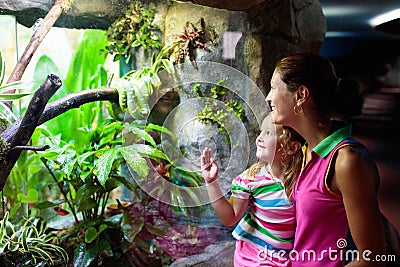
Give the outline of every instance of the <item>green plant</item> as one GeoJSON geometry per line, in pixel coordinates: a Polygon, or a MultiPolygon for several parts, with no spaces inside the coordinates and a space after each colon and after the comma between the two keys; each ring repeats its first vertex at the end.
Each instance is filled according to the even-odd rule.
{"type": "Polygon", "coordinates": [[[62,200],[41,202],[31,207],[38,209],[59,208],[71,212],[75,220],[75,225],[64,238],[76,236],[76,256],[74,260],[79,266],[88,266],[99,257],[105,254],[120,259],[127,250],[131,248],[136,234],[135,222],[131,221],[129,216],[123,215],[109,217],[106,213],[106,208],[112,197],[112,192],[122,184],[137,194],[136,188],[123,177],[120,172],[120,167],[125,161],[139,177],[146,177],[149,171],[149,167],[146,158],[169,160],[166,156],[156,148],[156,143],[147,132],[154,129],[163,130],[163,127],[150,125],[141,125],[134,122],[130,124],[109,119],[87,133],[90,137],[89,141],[84,148],[62,142],[60,146],[39,154],[54,180],[52,188],[57,188],[63,198],[62,200]],[[132,143],[124,146],[125,139],[128,135],[132,143]],[[117,242],[109,236],[121,235],[117,242]],[[142,139],[147,143],[141,143],[142,139]],[[83,254],[87,258],[81,258],[83,254]]]}
{"type": "MultiPolygon", "coordinates": [[[[104,215],[105,208],[111,192],[121,184],[123,184],[133,191],[136,191],[132,186],[125,178],[120,175],[120,166],[124,160],[140,177],[146,177],[149,171],[149,167],[146,161],[145,157],[168,159],[165,155],[155,147],[156,145],[151,136],[137,124],[129,124],[109,119],[99,125],[89,133],[90,137],[89,141],[85,147],[76,147],[73,143],[67,144],[61,144],[61,147],[47,150],[47,151],[39,154],[51,175],[56,180],[54,181],[64,198],[77,223],[79,222],[77,213],[81,213],[83,220],[95,220],[100,216],[104,215]],[[123,130],[127,130],[135,134],[135,142],[124,147],[123,130]],[[146,140],[149,144],[138,143],[140,140],[146,140]]],[[[44,203],[35,205],[36,208],[44,208],[59,205],[59,203],[53,204],[45,201],[44,203]]],[[[147,129],[152,129],[150,124],[147,129]]]]}
{"type": "MultiPolygon", "coordinates": [[[[52,149],[43,154],[22,153],[8,180],[6,191],[8,204],[13,208],[12,213],[16,213],[19,208],[25,203],[38,202],[34,208],[30,210],[30,216],[41,215],[50,220],[56,214],[65,214],[70,212],[75,218],[78,223],[83,223],[81,231],[88,227],[87,224],[103,220],[104,209],[113,190],[126,181],[118,182],[119,177],[110,177],[106,174],[107,170],[113,175],[117,176],[120,164],[116,158],[114,163],[107,165],[102,173],[104,180],[98,181],[96,174],[84,173],[90,169],[97,173],[97,161],[106,150],[103,146],[122,146],[121,136],[122,126],[120,121],[113,124],[104,110],[105,103],[97,102],[84,105],[77,110],[72,110],[37,128],[32,138],[32,144],[39,144],[43,143],[51,145],[52,149]],[[90,152],[96,148],[100,150],[97,154],[89,155],[82,162],[66,163],[72,157],[90,152]],[[66,175],[69,171],[79,174],[74,179],[66,175]],[[67,120],[70,127],[64,127],[67,120]],[[66,197],[60,197],[62,191],[66,197]],[[79,184],[83,187],[80,192],[79,184]],[[84,203],[92,206],[85,207],[84,203]],[[61,170],[60,166],[67,168],[61,170]],[[116,140],[112,138],[117,135],[116,140]],[[61,157],[57,158],[59,152],[61,157]],[[76,198],[77,193],[80,198],[76,198]],[[44,163],[47,167],[43,168],[44,163]]],[[[61,90],[56,97],[59,98],[68,93],[99,87],[106,85],[107,75],[103,67],[105,56],[99,52],[105,47],[106,39],[104,32],[89,30],[84,33],[83,38],[76,51],[64,85],[68,90],[61,90]]],[[[41,75],[56,67],[49,57],[41,57],[35,71],[35,75],[41,75]]],[[[96,244],[98,240],[90,242],[96,244]]]]}
{"type": "Polygon", "coordinates": [[[153,53],[152,58],[150,63],[150,67],[145,67],[141,69],[129,71],[121,78],[113,82],[113,86],[118,89],[120,107],[124,113],[128,113],[134,119],[140,120],[145,118],[149,115],[150,111],[148,100],[149,100],[149,96],[153,94],[155,89],[156,89],[161,85],[161,81],[158,75],[159,71],[165,70],[169,73],[174,73],[175,70],[171,61],[165,58],[166,53],[170,50],[170,46],[164,46],[157,55],[153,53]]]}
{"type": "Polygon", "coordinates": [[[146,49],[151,48],[158,48],[162,45],[156,32],[160,28],[153,23],[155,15],[155,8],[153,4],[145,6],[139,1],[136,1],[130,4],[124,15],[117,19],[107,30],[107,36],[109,44],[106,48],[107,52],[114,56],[114,62],[124,57],[126,62],[128,62],[135,48],[142,47],[146,49]]]}
{"type": "Polygon", "coordinates": [[[202,17],[197,24],[200,25],[196,26],[192,23],[186,22],[183,32],[172,36],[172,37],[176,39],[173,40],[170,53],[172,54],[175,63],[184,63],[186,56],[189,56],[189,60],[191,61],[195,68],[197,68],[195,57],[195,49],[200,48],[206,51],[211,51],[204,44],[211,40],[209,36],[206,35],[206,29],[205,22],[202,17]],[[200,26],[200,30],[198,29],[200,26]]]}
{"type": "Polygon", "coordinates": [[[5,61],[0,50],[0,132],[3,132],[7,127],[8,123],[16,120],[16,118],[12,111],[2,102],[5,101],[9,101],[16,100],[31,94],[32,93],[20,93],[8,94],[7,91],[16,90],[26,89],[30,87],[31,83],[20,81],[15,82],[4,85],[3,84],[4,79],[5,75],[5,61]]]}
{"type": "MultiPolygon", "coordinates": [[[[49,172],[44,169],[40,157],[36,154],[29,151],[23,151],[11,173],[3,190],[5,196],[7,201],[7,207],[10,211],[10,214],[22,215],[26,210],[26,205],[30,202],[40,202],[49,199],[58,199],[57,193],[49,189],[49,187],[54,187],[54,181],[49,172]],[[20,197],[36,190],[37,199],[33,201],[29,198],[20,197]]],[[[36,128],[34,133],[30,142],[31,146],[39,146],[43,144],[48,144],[52,147],[62,147],[64,144],[73,143],[77,150],[86,145],[90,138],[88,134],[96,124],[101,123],[108,117],[104,111],[106,103],[100,102],[93,102],[82,106],[78,109],[73,109],[36,128]],[[65,126],[68,121],[68,127],[65,126]]],[[[107,74],[103,66],[106,59],[104,53],[101,53],[107,43],[104,31],[94,30],[85,30],[75,52],[62,88],[55,94],[54,98],[58,99],[70,93],[78,92],[84,90],[105,86],[107,81],[107,74]]],[[[34,81],[41,81],[47,76],[49,72],[59,72],[58,68],[54,62],[47,56],[43,55],[39,60],[35,68],[34,77],[34,81]]],[[[45,218],[50,218],[52,213],[44,210],[38,212],[45,218]]],[[[22,111],[27,107],[22,103],[21,107],[22,111]]],[[[15,116],[8,115],[11,122],[15,116]]],[[[39,82],[35,82],[35,86],[39,86],[39,82]]]]}
{"type": "Polygon", "coordinates": [[[203,109],[197,113],[197,117],[200,121],[213,123],[217,124],[218,128],[226,137],[229,143],[229,137],[225,130],[226,126],[229,126],[231,122],[229,118],[229,112],[233,112],[240,120],[244,120],[245,116],[244,109],[241,103],[233,99],[228,99],[226,92],[226,88],[222,85],[227,79],[222,79],[213,86],[209,88],[201,89],[200,84],[196,84],[193,86],[193,90],[196,96],[201,99],[204,105],[203,109]],[[219,101],[223,102],[227,109],[221,109],[217,103],[219,101]],[[206,98],[202,98],[208,94],[210,96],[206,98]]]}
{"type": "Polygon", "coordinates": [[[38,218],[24,219],[22,224],[14,224],[9,221],[9,213],[7,212],[0,224],[0,260],[1,266],[53,266],[59,264],[67,265],[69,258],[65,250],[56,244],[58,238],[48,230],[46,222],[38,218]]]}

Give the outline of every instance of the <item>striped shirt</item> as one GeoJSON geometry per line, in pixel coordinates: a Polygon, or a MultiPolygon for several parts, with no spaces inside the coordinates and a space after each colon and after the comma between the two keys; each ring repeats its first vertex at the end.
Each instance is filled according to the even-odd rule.
{"type": "Polygon", "coordinates": [[[286,251],[284,259],[276,260],[279,261],[286,260],[293,246],[295,227],[295,207],[293,202],[288,200],[282,181],[276,178],[271,177],[263,167],[254,177],[254,180],[249,180],[245,172],[235,178],[232,182],[232,197],[243,199],[249,199],[249,207],[247,212],[239,222],[233,232],[233,236],[238,240],[249,242],[257,248],[267,254],[269,260],[277,257],[278,251],[286,251]]]}

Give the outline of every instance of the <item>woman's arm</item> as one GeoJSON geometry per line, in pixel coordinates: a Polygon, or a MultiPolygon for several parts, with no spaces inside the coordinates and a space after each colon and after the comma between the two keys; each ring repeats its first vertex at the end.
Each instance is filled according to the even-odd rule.
{"type": "Polygon", "coordinates": [[[351,234],[359,252],[359,260],[352,261],[348,266],[385,266],[385,263],[377,261],[378,257],[385,254],[385,242],[384,231],[377,199],[377,189],[379,182],[379,174],[375,163],[365,148],[359,147],[346,147],[339,150],[337,159],[335,165],[335,171],[332,182],[332,188],[340,192],[343,198],[344,205],[346,212],[351,234]]]}
{"type": "Polygon", "coordinates": [[[218,217],[223,225],[228,226],[234,225],[236,223],[240,220],[246,210],[249,203],[248,199],[231,198],[229,202],[221,191],[217,178],[218,178],[218,171],[219,169],[217,163],[213,160],[212,156],[212,152],[209,148],[205,148],[201,157],[201,161],[202,175],[205,180],[206,184],[207,191],[212,205],[218,217]]]}

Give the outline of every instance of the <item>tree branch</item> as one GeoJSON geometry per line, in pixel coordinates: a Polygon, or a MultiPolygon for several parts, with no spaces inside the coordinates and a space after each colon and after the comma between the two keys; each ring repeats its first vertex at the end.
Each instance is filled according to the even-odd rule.
{"type": "Polygon", "coordinates": [[[84,104],[97,101],[102,101],[107,100],[111,102],[118,103],[119,96],[117,89],[111,88],[100,88],[96,89],[92,89],[79,92],[71,94],[65,97],[48,104],[45,109],[39,121],[39,125],[40,125],[54,118],[71,109],[79,107],[84,104]]]}
{"type": "Polygon", "coordinates": [[[12,169],[19,157],[22,151],[21,149],[13,149],[13,147],[20,146],[25,146],[31,138],[32,135],[38,124],[40,118],[48,101],[61,86],[62,82],[56,75],[50,74],[42,85],[38,88],[30,102],[26,112],[23,117],[19,122],[19,126],[10,140],[6,140],[10,145],[10,149],[7,153],[6,160],[0,161],[0,191],[2,190],[12,169]]]}
{"type": "MultiPolygon", "coordinates": [[[[8,83],[14,82],[20,80],[23,74],[33,55],[44,38],[67,6],[63,3],[68,1],[62,1],[58,0],[54,5],[49,11],[43,20],[43,22],[35,32],[32,36],[30,41],[21,57],[17,63],[7,82],[8,83]]],[[[11,91],[7,93],[15,93],[11,91]]]]}
{"type": "Polygon", "coordinates": [[[50,146],[49,145],[45,145],[43,146],[17,146],[13,147],[8,151],[17,150],[22,150],[20,151],[24,150],[37,151],[43,151],[50,148],[50,146]]]}
{"type": "MultiPolygon", "coordinates": [[[[118,103],[118,90],[111,88],[100,88],[96,89],[92,89],[79,92],[71,94],[65,97],[50,103],[46,106],[39,120],[38,125],[40,125],[58,116],[71,109],[80,107],[81,105],[97,101],[109,101],[114,103],[118,103]]],[[[17,130],[20,126],[21,122],[21,119],[19,119],[15,122],[0,135],[9,143],[16,136],[17,130]]]]}
{"type": "MultiPolygon", "coordinates": [[[[49,11],[43,20],[43,22],[38,28],[32,36],[21,57],[18,61],[7,82],[8,83],[19,81],[24,73],[26,68],[30,62],[34,54],[42,41],[57,20],[63,12],[68,10],[73,2],[73,0],[57,0],[54,5],[49,11]]],[[[11,101],[4,103],[11,109],[12,104],[11,101]]],[[[10,94],[15,93],[15,90],[11,90],[6,92],[10,94]]]]}

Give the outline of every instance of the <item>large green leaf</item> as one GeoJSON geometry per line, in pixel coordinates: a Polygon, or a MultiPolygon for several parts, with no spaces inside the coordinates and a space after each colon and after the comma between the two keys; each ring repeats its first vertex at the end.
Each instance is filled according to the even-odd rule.
{"type": "Polygon", "coordinates": [[[61,199],[57,200],[53,201],[55,202],[48,201],[44,201],[36,204],[32,206],[32,208],[39,209],[46,209],[46,208],[59,206],[60,204],[65,203],[65,201],[64,199],[61,199]]]}
{"type": "Polygon", "coordinates": [[[79,206],[78,207],[77,212],[80,212],[89,210],[94,209],[99,206],[97,202],[92,198],[90,198],[84,201],[81,201],[79,206]]]}
{"type": "MultiPolygon", "coordinates": [[[[65,88],[64,93],[78,92],[84,90],[95,87],[105,86],[106,82],[104,70],[102,66],[106,60],[105,53],[102,53],[107,43],[105,32],[100,30],[93,30],[89,29],[84,32],[82,39],[76,50],[69,68],[67,76],[63,83],[65,88]]],[[[96,117],[97,123],[101,123],[102,118],[101,101],[94,102],[86,104],[77,109],[70,110],[46,123],[53,134],[62,133],[62,140],[69,141],[73,140],[77,147],[83,147],[89,143],[87,131],[81,131],[81,127],[87,127],[89,132],[96,117]]]]}
{"type": "Polygon", "coordinates": [[[115,149],[110,149],[101,155],[99,159],[96,164],[97,170],[97,177],[101,185],[104,187],[109,175],[112,168],[114,162],[119,156],[119,150],[115,149]]]}
{"type": "Polygon", "coordinates": [[[146,132],[146,131],[139,128],[133,125],[125,123],[123,127],[139,138],[148,142],[154,146],[156,146],[156,144],[154,140],[151,135],[146,132]]]}
{"type": "Polygon", "coordinates": [[[169,161],[169,159],[165,153],[154,147],[148,145],[142,144],[134,144],[130,146],[127,147],[131,147],[135,150],[139,152],[138,153],[144,157],[147,157],[155,159],[161,158],[166,160],[169,161]]]}
{"type": "Polygon", "coordinates": [[[94,241],[97,237],[98,235],[97,231],[95,227],[88,227],[85,232],[85,241],[86,243],[90,243],[94,241]]]}
{"type": "Polygon", "coordinates": [[[146,159],[145,159],[140,155],[138,149],[133,145],[130,146],[124,147],[119,149],[119,150],[129,166],[140,176],[138,177],[147,177],[148,174],[150,169],[147,163],[146,159]]]}
{"type": "Polygon", "coordinates": [[[114,175],[112,178],[111,176],[107,178],[106,182],[104,187],[106,192],[110,192],[117,188],[121,185],[119,181],[116,179],[114,179],[114,175]]]}
{"type": "Polygon", "coordinates": [[[83,203],[89,200],[94,194],[100,190],[100,188],[92,183],[85,183],[84,185],[79,188],[76,194],[76,197],[75,202],[77,206],[79,206],[83,203]]]}
{"type": "Polygon", "coordinates": [[[85,31],[82,40],[78,46],[72,60],[65,82],[65,86],[70,93],[75,92],[89,88],[92,83],[93,85],[93,78],[98,72],[98,65],[103,65],[106,58],[105,48],[108,43],[105,31],[89,29],[85,31]]]}
{"type": "Polygon", "coordinates": [[[77,161],[76,155],[76,151],[72,149],[66,149],[63,153],[58,156],[57,159],[58,162],[61,166],[62,171],[69,177],[69,176],[73,170],[74,166],[77,161]]]}

